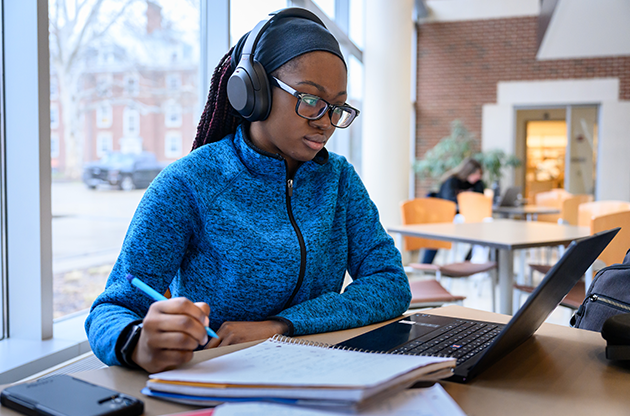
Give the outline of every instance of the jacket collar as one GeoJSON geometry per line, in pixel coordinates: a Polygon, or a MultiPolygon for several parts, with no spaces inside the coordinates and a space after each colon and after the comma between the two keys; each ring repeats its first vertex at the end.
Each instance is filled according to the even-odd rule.
{"type": "MultiPolygon", "coordinates": [[[[241,124],[237,128],[233,141],[237,152],[242,162],[248,170],[257,174],[265,176],[281,177],[283,180],[286,176],[286,166],[284,157],[279,154],[273,154],[257,147],[250,139],[245,124],[241,124]]],[[[298,171],[311,170],[316,170],[327,162],[329,158],[329,152],[323,147],[311,161],[305,162],[299,167],[298,171]]]]}

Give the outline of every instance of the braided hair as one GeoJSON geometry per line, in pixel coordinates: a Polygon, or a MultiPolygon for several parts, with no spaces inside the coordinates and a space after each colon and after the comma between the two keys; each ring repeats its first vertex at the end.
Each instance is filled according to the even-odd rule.
{"type": "Polygon", "coordinates": [[[227,83],[234,70],[231,67],[231,57],[234,47],[232,47],[222,58],[215,69],[211,79],[211,84],[206,104],[197,128],[197,133],[192,145],[192,150],[209,143],[217,142],[227,135],[236,132],[236,128],[240,124],[241,119],[228,101],[227,92],[227,83]]]}

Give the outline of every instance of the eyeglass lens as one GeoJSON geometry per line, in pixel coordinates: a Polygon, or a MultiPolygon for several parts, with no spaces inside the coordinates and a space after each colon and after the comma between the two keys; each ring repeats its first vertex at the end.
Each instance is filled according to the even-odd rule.
{"type": "MultiPolygon", "coordinates": [[[[303,94],[300,99],[297,110],[299,115],[308,119],[320,119],[329,108],[329,106],[322,98],[308,94],[303,94]]],[[[335,107],[330,116],[332,124],[337,127],[347,127],[352,122],[356,115],[356,113],[345,108],[335,107]]]]}

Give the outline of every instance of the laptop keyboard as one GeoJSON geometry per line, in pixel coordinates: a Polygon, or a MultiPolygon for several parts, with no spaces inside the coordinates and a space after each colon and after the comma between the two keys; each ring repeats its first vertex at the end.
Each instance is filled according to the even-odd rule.
{"type": "Polygon", "coordinates": [[[457,358],[457,366],[479,353],[488,347],[496,336],[500,333],[502,328],[497,325],[487,323],[458,320],[449,325],[446,325],[428,335],[412,341],[390,352],[393,353],[400,353],[414,355],[445,356],[457,358]]]}

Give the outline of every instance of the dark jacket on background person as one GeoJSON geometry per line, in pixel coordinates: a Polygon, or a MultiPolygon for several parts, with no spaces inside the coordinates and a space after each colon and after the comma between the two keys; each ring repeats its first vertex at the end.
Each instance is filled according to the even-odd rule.
{"type": "Polygon", "coordinates": [[[485,188],[484,184],[482,180],[480,180],[472,184],[467,181],[460,180],[457,176],[453,175],[443,182],[438,193],[437,193],[436,197],[452,201],[457,203],[457,196],[460,192],[469,191],[483,193],[485,188]]]}

